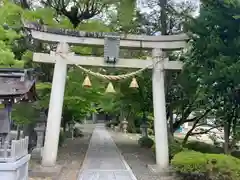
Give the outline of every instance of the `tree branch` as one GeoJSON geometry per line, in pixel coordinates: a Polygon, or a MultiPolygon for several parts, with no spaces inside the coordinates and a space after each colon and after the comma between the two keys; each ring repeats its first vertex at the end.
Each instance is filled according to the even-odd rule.
{"type": "Polygon", "coordinates": [[[191,136],[197,135],[206,134],[212,130],[217,128],[222,126],[215,126],[217,127],[213,127],[207,130],[199,132],[193,133],[191,133],[191,136]]]}
{"type": "Polygon", "coordinates": [[[21,7],[24,9],[30,9],[30,5],[28,4],[27,0],[20,0],[21,7]]]}

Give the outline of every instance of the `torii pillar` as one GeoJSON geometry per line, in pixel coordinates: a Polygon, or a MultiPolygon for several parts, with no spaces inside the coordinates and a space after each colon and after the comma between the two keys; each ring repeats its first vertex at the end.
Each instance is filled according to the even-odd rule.
{"type": "Polygon", "coordinates": [[[67,43],[59,43],[56,52],[59,53],[59,54],[54,56],[55,63],[53,76],[51,93],[50,98],[48,115],[47,122],[46,130],[45,139],[42,157],[42,165],[46,167],[55,165],[57,157],[58,147],[61,123],[62,111],[63,104],[64,98],[65,85],[67,74],[67,63],[66,61],[60,54],[70,54],[69,51],[69,47],[67,43]]]}
{"type": "Polygon", "coordinates": [[[166,107],[164,81],[164,60],[163,53],[161,49],[153,49],[152,55],[154,64],[152,74],[152,81],[153,95],[154,117],[154,121],[155,141],[156,163],[159,168],[163,169],[167,169],[169,165],[169,160],[168,139],[167,123],[166,112],[166,107]]]}

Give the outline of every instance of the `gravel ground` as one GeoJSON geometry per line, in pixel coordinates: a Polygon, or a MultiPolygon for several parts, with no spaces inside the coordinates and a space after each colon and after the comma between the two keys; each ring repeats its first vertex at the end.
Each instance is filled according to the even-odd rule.
{"type": "MultiPolygon", "coordinates": [[[[59,148],[59,150],[57,164],[62,166],[63,167],[59,177],[56,178],[58,180],[76,180],[80,169],[87,151],[90,139],[93,131],[95,127],[95,125],[91,124],[85,124],[77,126],[83,131],[84,135],[85,136],[81,138],[77,138],[73,140],[69,139],[65,141],[63,147],[59,148]]],[[[55,180],[55,178],[45,178],[30,177],[29,180],[55,180]]],[[[31,162],[32,166],[36,165],[36,162],[33,161],[31,162]]]]}
{"type": "Polygon", "coordinates": [[[137,142],[137,140],[136,135],[127,134],[127,135],[117,132],[113,132],[109,130],[110,133],[117,146],[121,152],[124,158],[131,168],[133,172],[138,180],[162,180],[169,179],[167,180],[172,180],[175,178],[163,177],[162,177],[158,174],[151,172],[147,166],[148,165],[154,165],[155,163],[154,154],[151,149],[140,148],[137,142]]]}

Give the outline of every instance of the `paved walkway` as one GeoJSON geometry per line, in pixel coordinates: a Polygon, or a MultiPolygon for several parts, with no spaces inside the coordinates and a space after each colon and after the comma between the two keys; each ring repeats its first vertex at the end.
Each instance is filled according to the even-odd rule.
{"type": "Polygon", "coordinates": [[[120,153],[116,145],[112,139],[110,135],[105,128],[104,124],[98,124],[95,129],[92,135],[91,141],[83,164],[79,174],[78,180],[137,180],[129,166],[124,159],[120,153]]]}

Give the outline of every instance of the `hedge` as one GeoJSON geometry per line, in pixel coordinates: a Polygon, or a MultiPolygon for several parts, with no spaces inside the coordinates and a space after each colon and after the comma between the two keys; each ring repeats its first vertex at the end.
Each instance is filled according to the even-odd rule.
{"type": "Polygon", "coordinates": [[[184,147],[191,150],[201,152],[201,153],[205,153],[218,154],[223,153],[223,149],[214,145],[203,142],[197,141],[191,141],[187,143],[184,147]]]}
{"type": "Polygon", "coordinates": [[[171,164],[173,168],[177,173],[179,175],[185,180],[189,179],[190,180],[203,180],[207,179],[212,180],[239,180],[240,178],[240,160],[234,157],[222,154],[206,154],[194,151],[183,151],[173,156],[175,157],[171,160],[171,164]]]}

